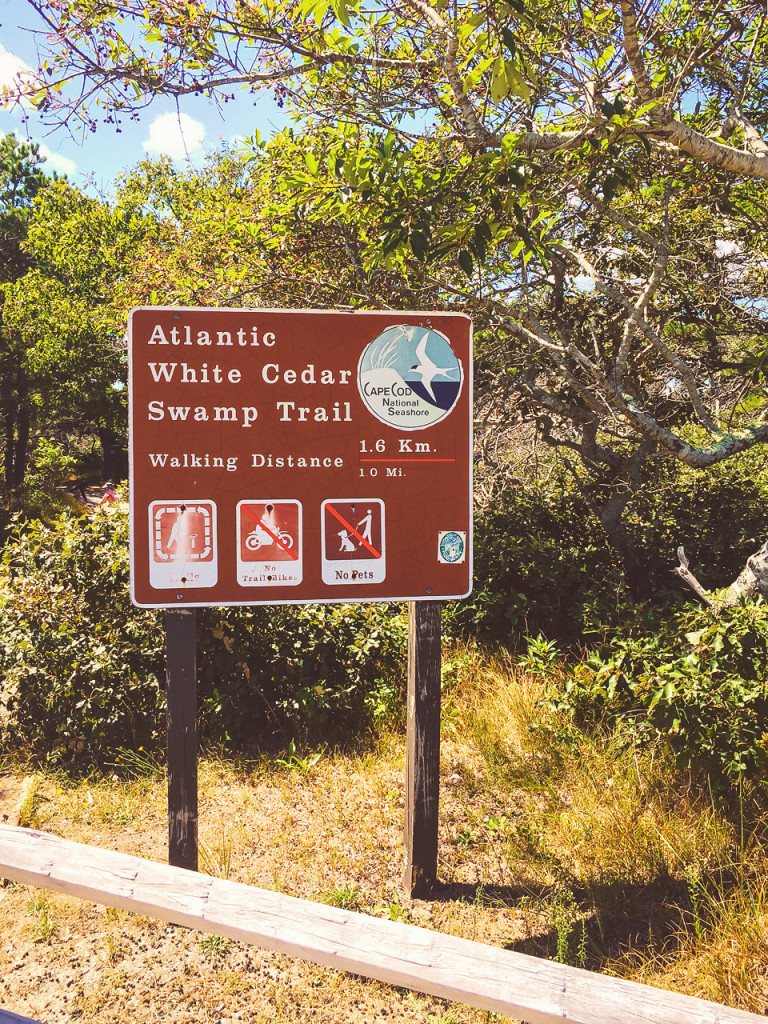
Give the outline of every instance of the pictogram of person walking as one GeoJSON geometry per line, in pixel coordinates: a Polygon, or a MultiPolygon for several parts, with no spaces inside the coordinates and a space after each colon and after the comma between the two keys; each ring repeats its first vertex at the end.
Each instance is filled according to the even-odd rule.
{"type": "Polygon", "coordinates": [[[368,544],[372,544],[372,509],[368,508],[366,514],[357,524],[356,528],[362,539],[364,541],[368,544]]]}

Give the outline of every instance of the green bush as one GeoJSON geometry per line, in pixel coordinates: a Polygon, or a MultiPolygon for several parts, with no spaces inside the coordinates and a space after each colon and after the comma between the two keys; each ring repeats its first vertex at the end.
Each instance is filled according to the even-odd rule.
{"type": "Polygon", "coordinates": [[[126,592],[128,574],[127,515],[98,513],[91,519],[65,512],[46,525],[34,520],[20,527],[4,549],[0,577],[0,723],[4,742],[29,749],[56,761],[101,761],[118,747],[155,746],[162,732],[164,660],[162,635],[156,613],[132,608],[126,592]]]}
{"type": "Polygon", "coordinates": [[[750,452],[705,471],[692,471],[671,460],[659,459],[646,466],[645,485],[630,501],[626,515],[627,527],[647,571],[652,599],[644,608],[632,607],[619,558],[610,546],[595,515],[568,475],[554,472],[545,480],[519,487],[498,487],[476,516],[474,536],[474,589],[469,599],[450,608],[447,619],[449,629],[485,642],[518,648],[525,637],[539,634],[571,646],[594,642],[594,638],[638,620],[650,629],[673,608],[682,610],[690,599],[690,590],[670,572],[677,564],[676,549],[682,543],[702,584],[713,589],[730,583],[768,535],[768,477],[761,452],[750,452]]]}
{"type": "MultiPolygon", "coordinates": [[[[119,748],[157,748],[163,745],[165,657],[162,612],[135,608],[128,599],[128,515],[121,509],[81,517],[65,512],[48,525],[35,521],[20,524],[6,546],[0,566],[0,740],[55,760],[100,763],[113,761],[119,748]]],[[[380,604],[203,609],[198,616],[198,695],[203,739],[241,748],[253,747],[271,736],[331,739],[364,725],[388,693],[401,693],[408,626],[401,611],[380,604]]]]}
{"type": "Polygon", "coordinates": [[[30,460],[32,475],[41,485],[54,486],[69,478],[74,472],[77,466],[77,459],[66,451],[63,445],[45,437],[40,437],[31,455],[30,460]]]}
{"type": "Polygon", "coordinates": [[[627,518],[629,528],[646,558],[653,592],[662,596],[677,594],[685,602],[691,597],[685,585],[670,575],[670,569],[677,565],[676,548],[683,545],[696,575],[707,589],[720,588],[732,582],[745,565],[747,557],[755,552],[768,537],[768,476],[764,451],[756,449],[702,471],[691,470],[669,460],[659,462],[648,475],[647,484],[633,500],[627,518]]]}
{"type": "Polygon", "coordinates": [[[271,735],[337,742],[368,723],[379,700],[394,690],[403,698],[405,656],[407,645],[407,618],[400,610],[384,605],[333,604],[213,609],[203,611],[198,630],[198,673],[202,723],[206,736],[242,750],[254,747],[271,735]]]}
{"type": "Polygon", "coordinates": [[[484,642],[517,648],[525,636],[540,634],[568,643],[576,642],[615,619],[617,606],[623,608],[628,601],[619,561],[582,498],[562,480],[553,479],[541,484],[498,491],[476,517],[474,535],[474,588],[468,599],[449,608],[447,621],[448,629],[484,642]]]}
{"type": "Polygon", "coordinates": [[[717,618],[707,610],[691,609],[677,615],[663,632],[635,638],[616,639],[606,651],[594,651],[574,669],[563,686],[552,690],[545,700],[551,709],[569,714],[579,728],[598,725],[634,742],[667,742],[680,766],[704,770],[715,779],[730,783],[756,774],[765,767],[768,744],[768,608],[763,600],[726,609],[717,618]]]}

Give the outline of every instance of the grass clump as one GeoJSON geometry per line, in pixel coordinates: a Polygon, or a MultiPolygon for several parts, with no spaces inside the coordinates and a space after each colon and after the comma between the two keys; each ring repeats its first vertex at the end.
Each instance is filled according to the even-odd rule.
{"type": "Polygon", "coordinates": [[[758,780],[739,796],[742,785],[679,756],[679,748],[663,734],[630,735],[607,715],[576,715],[568,703],[574,668],[553,658],[488,658],[472,647],[456,649],[446,661],[448,715],[444,753],[461,784],[464,806],[452,821],[453,846],[446,869],[461,874],[463,860],[471,858],[486,876],[495,875],[497,893],[512,892],[512,903],[530,916],[533,934],[513,948],[675,989],[764,1013],[768,991],[764,978],[768,916],[766,904],[765,794],[758,780]]]}

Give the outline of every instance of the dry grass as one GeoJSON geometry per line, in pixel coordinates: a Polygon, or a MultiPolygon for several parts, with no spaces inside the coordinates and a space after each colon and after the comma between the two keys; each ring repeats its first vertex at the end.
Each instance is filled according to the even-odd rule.
{"type": "MultiPolygon", "coordinates": [[[[743,851],[737,831],[705,798],[685,787],[661,754],[640,754],[585,737],[566,750],[530,727],[541,717],[542,680],[469,648],[446,657],[439,856],[441,888],[430,901],[408,901],[401,889],[405,743],[394,733],[353,755],[326,752],[311,766],[307,750],[300,758],[239,763],[209,756],[199,766],[201,868],[218,876],[577,964],[763,1012],[767,1009],[768,928],[763,849],[756,841],[743,851]]],[[[49,1021],[239,1021],[334,1022],[338,1021],[487,1022],[494,1017],[254,949],[20,886],[0,888],[0,1007],[49,1021]]],[[[133,778],[94,777],[84,781],[38,775],[28,816],[36,826],[79,841],[156,859],[166,857],[165,778],[154,765],[138,756],[133,778]]],[[[10,772],[0,778],[0,815],[17,806],[23,778],[10,772]]]]}

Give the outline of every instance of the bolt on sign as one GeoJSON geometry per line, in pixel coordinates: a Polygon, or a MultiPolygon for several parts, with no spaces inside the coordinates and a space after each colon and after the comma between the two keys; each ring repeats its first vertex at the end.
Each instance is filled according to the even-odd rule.
{"type": "Polygon", "coordinates": [[[471,321],[463,314],[142,307],[131,312],[129,327],[131,585],[133,602],[143,607],[160,607],[460,598],[471,591],[471,321]]]}

